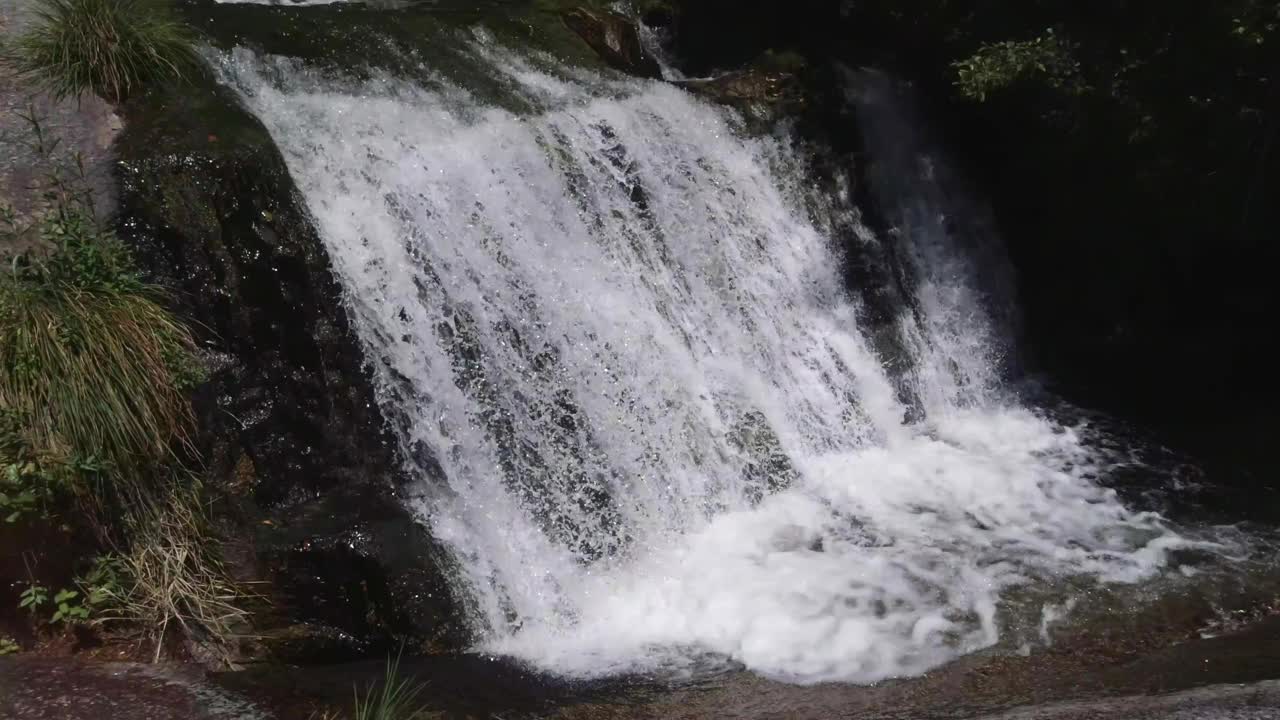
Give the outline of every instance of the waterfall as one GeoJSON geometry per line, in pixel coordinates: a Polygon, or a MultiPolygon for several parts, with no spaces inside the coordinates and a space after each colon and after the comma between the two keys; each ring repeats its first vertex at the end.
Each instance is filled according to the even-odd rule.
{"type": "MultiPolygon", "coordinates": [[[[897,328],[920,413],[909,410],[884,349],[863,326],[858,291],[844,286],[841,248],[830,233],[838,215],[857,224],[858,208],[814,189],[801,153],[784,134],[753,137],[735,114],[666,84],[562,68],[546,57],[516,53],[479,31],[460,40],[458,52],[499,82],[503,97],[481,97],[438,73],[413,81],[382,75],[347,80],[242,49],[219,57],[220,72],[273,133],[324,239],[377,384],[378,396],[416,483],[414,509],[456,559],[456,585],[468,598],[477,645],[568,676],[689,668],[727,660],[787,681],[870,681],[917,673],[999,641],[1012,587],[1134,581],[1154,575],[1180,540],[1157,516],[1129,511],[1095,480],[1100,462],[1075,432],[1028,408],[1000,388],[1001,323],[994,321],[928,189],[906,176],[896,179],[895,238],[916,281],[897,328]]],[[[879,242],[867,227],[858,227],[860,242],[879,242]]]]}

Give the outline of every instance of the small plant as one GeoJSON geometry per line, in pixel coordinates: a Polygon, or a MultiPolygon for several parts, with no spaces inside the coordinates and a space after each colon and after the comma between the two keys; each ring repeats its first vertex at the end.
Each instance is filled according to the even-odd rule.
{"type": "Polygon", "coordinates": [[[194,49],[192,32],[174,18],[167,4],[159,0],[39,0],[34,27],[17,41],[17,63],[21,71],[37,80],[58,98],[78,96],[89,91],[109,101],[122,102],[146,83],[156,80],[180,78],[198,66],[199,57],[194,49]]]}
{"type": "Polygon", "coordinates": [[[85,604],[94,611],[114,607],[117,598],[122,596],[128,580],[128,565],[121,556],[114,554],[96,556],[89,572],[75,582],[85,594],[85,604]]]}
{"type": "Polygon", "coordinates": [[[383,679],[380,685],[368,687],[363,695],[357,690],[355,694],[353,720],[409,720],[423,715],[423,707],[416,701],[425,686],[402,677],[399,673],[399,656],[394,660],[388,658],[383,679]]]}
{"type": "Polygon", "coordinates": [[[54,600],[56,608],[51,620],[52,624],[81,622],[89,619],[90,609],[80,602],[80,592],[63,588],[55,595],[54,600]]]}
{"type": "Polygon", "coordinates": [[[0,464],[0,521],[10,525],[25,517],[37,514],[41,506],[40,497],[45,487],[34,463],[18,461],[0,464]]]}
{"type": "Polygon", "coordinates": [[[5,636],[0,636],[0,657],[18,653],[21,648],[12,638],[5,636]]]}
{"type": "Polygon", "coordinates": [[[34,616],[38,613],[39,609],[45,605],[49,599],[49,593],[48,588],[32,582],[20,596],[19,607],[27,610],[34,616]]]}
{"type": "Polygon", "coordinates": [[[35,518],[48,519],[51,515],[51,510],[70,483],[68,468],[56,463],[46,464],[33,455],[22,440],[20,424],[15,413],[0,407],[0,523],[10,524],[35,518]]]}

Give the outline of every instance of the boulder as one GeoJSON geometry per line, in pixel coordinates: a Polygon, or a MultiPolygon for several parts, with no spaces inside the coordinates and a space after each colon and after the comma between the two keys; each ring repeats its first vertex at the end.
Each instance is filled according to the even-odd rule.
{"type": "Polygon", "coordinates": [[[801,84],[793,72],[752,67],[729,72],[712,78],[676,81],[677,85],[715,102],[738,107],[763,107],[770,110],[787,111],[798,109],[804,102],[801,84]]]}
{"type": "Polygon", "coordinates": [[[404,643],[413,648],[442,647],[460,643],[454,610],[432,537],[398,501],[407,481],[377,405],[358,341],[349,325],[328,257],[280,154],[265,128],[224,87],[209,82],[173,93],[155,92],[126,105],[127,127],[117,143],[121,189],[118,229],[145,270],[175,297],[176,311],[196,328],[212,374],[194,400],[200,425],[197,444],[214,487],[225,497],[221,513],[229,564],[239,579],[266,581],[260,590],[271,606],[258,613],[256,633],[268,635],[275,629],[313,625],[319,637],[344,637],[349,654],[378,653],[404,643]]]}
{"type": "Polygon", "coordinates": [[[623,72],[639,77],[657,79],[662,77],[660,65],[643,47],[637,27],[631,19],[617,13],[578,7],[561,13],[565,24],[576,33],[610,66],[623,72]]]}

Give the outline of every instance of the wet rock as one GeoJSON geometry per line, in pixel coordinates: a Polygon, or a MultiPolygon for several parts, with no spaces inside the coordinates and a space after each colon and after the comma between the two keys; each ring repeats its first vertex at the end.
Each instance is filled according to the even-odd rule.
{"type": "Polygon", "coordinates": [[[611,67],[635,76],[646,78],[661,78],[661,69],[657,62],[643,47],[636,27],[631,19],[616,13],[577,7],[561,14],[566,25],[575,32],[611,67]]]}
{"type": "Polygon", "coordinates": [[[179,314],[194,324],[211,361],[212,377],[195,397],[200,426],[198,445],[210,474],[226,498],[223,514],[230,564],[240,579],[268,581],[264,592],[274,607],[258,613],[259,633],[310,622],[320,635],[349,635],[351,652],[379,652],[404,642],[416,648],[455,641],[452,601],[443,587],[431,537],[396,500],[406,481],[373,394],[360,348],[348,323],[329,261],[281,157],[265,128],[223,88],[211,82],[173,96],[155,92],[126,106],[127,127],[119,142],[121,190],[120,231],[150,275],[173,292],[179,314]]]}
{"type": "Polygon", "coordinates": [[[155,666],[126,663],[95,663],[72,660],[21,656],[0,659],[0,717],[9,720],[97,720],[105,717],[114,720],[259,720],[269,716],[236,693],[213,686],[196,673],[155,666]]]}
{"type": "Polygon", "coordinates": [[[713,78],[678,81],[677,85],[718,103],[739,107],[762,106],[770,110],[786,112],[799,109],[804,103],[804,96],[798,76],[790,71],[754,67],[726,73],[713,78]]]}

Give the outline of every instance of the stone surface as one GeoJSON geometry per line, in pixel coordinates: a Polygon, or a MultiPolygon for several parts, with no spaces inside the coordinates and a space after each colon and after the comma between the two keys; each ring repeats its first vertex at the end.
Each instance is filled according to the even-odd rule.
{"type": "MultiPolygon", "coordinates": [[[[110,215],[115,194],[111,171],[111,144],[121,128],[121,122],[111,105],[92,95],[58,101],[18,74],[11,61],[0,52],[0,205],[10,205],[17,211],[21,224],[29,224],[43,209],[42,192],[54,162],[61,162],[70,175],[76,168],[75,156],[82,158],[86,183],[94,193],[96,207],[103,216],[110,215]],[[51,154],[45,155],[37,151],[29,117],[38,120],[50,144],[56,143],[51,154]]],[[[29,0],[11,0],[0,5],[0,48],[15,40],[29,23],[29,0]]],[[[0,241],[0,257],[29,249],[37,242],[29,233],[0,241]]]]}
{"type": "Polygon", "coordinates": [[[660,65],[644,48],[635,24],[631,19],[617,13],[578,7],[564,12],[562,16],[566,25],[575,32],[610,66],[625,73],[646,78],[662,78],[660,65]]]}
{"type": "Polygon", "coordinates": [[[396,500],[404,479],[378,407],[324,250],[278,152],[265,129],[222,87],[208,83],[171,95],[156,92],[127,105],[127,129],[119,141],[121,188],[120,232],[150,275],[170,290],[180,314],[194,324],[213,374],[196,398],[200,450],[211,477],[226,498],[222,512],[230,562],[240,579],[269,581],[262,589],[273,605],[258,614],[259,632],[311,622],[320,637],[347,636],[341,646],[356,654],[398,647],[425,648],[451,644],[453,608],[429,533],[396,500]]]}
{"type": "Polygon", "coordinates": [[[0,659],[0,720],[265,720],[268,716],[234,693],[211,685],[192,670],[126,663],[95,663],[21,656],[0,659]]]}
{"type": "Polygon", "coordinates": [[[716,102],[738,106],[761,104],[775,107],[781,110],[795,110],[804,102],[797,77],[791,72],[751,68],[730,72],[713,78],[678,81],[676,84],[716,102]]]}

